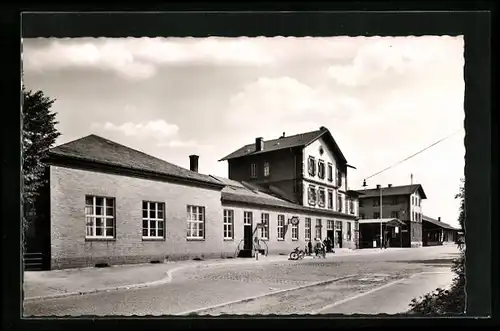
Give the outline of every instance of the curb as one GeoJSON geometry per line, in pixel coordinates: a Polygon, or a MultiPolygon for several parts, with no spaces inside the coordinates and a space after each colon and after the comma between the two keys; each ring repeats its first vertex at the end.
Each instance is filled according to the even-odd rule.
{"type": "MultiPolygon", "coordinates": [[[[143,283],[117,286],[82,291],[74,292],[68,292],[48,295],[23,298],[23,302],[33,302],[46,300],[63,298],[67,297],[99,293],[100,292],[108,292],[122,290],[128,290],[160,285],[166,284],[172,281],[172,274],[180,270],[195,267],[215,267],[231,265],[240,265],[258,263],[266,263],[285,262],[289,261],[284,255],[282,259],[270,259],[266,258],[258,260],[251,259],[239,261],[237,260],[233,261],[206,263],[202,265],[193,263],[194,264],[181,266],[168,270],[165,277],[155,281],[143,283]]],[[[338,255],[333,255],[326,258],[328,259],[343,256],[369,254],[383,252],[383,250],[370,252],[356,252],[342,253],[338,255]]],[[[306,286],[316,286],[316,284],[311,284],[306,286]]],[[[330,280],[326,282],[331,282],[334,280],[330,280]]],[[[275,294],[279,292],[271,292],[275,294]]],[[[320,286],[322,283],[318,283],[320,286]]]]}
{"type": "MultiPolygon", "coordinates": [[[[245,260],[243,261],[234,261],[223,263],[219,262],[209,263],[205,263],[204,265],[196,264],[186,265],[173,268],[167,271],[165,277],[158,280],[144,283],[125,285],[116,286],[82,291],[61,293],[42,296],[37,296],[25,298],[22,300],[25,302],[31,302],[63,298],[73,296],[92,294],[102,292],[108,292],[120,290],[128,290],[160,285],[166,284],[172,281],[173,277],[172,278],[173,273],[183,269],[202,267],[215,267],[227,265],[231,265],[250,264],[256,260],[245,260]]],[[[269,263],[286,261],[288,260],[267,260],[263,259],[258,262],[265,262],[269,263]]]]}
{"type": "MultiPolygon", "coordinates": [[[[344,276],[322,281],[321,281],[292,288],[284,289],[272,292],[235,300],[207,307],[192,310],[179,313],[172,315],[186,315],[200,312],[208,310],[214,309],[233,304],[252,301],[258,299],[265,297],[283,293],[302,289],[317,286],[323,285],[340,281],[354,277],[359,274],[353,274],[351,275],[344,276]]],[[[209,313],[204,315],[210,315],[209,313]]]]}

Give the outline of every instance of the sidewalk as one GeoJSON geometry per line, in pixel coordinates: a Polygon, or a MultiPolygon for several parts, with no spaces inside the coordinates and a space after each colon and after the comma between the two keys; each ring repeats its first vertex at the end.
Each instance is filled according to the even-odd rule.
{"type": "MultiPolygon", "coordinates": [[[[288,261],[288,255],[273,255],[265,256],[259,255],[258,260],[254,258],[240,259],[217,259],[202,261],[175,261],[158,264],[117,265],[106,268],[86,268],[45,271],[24,271],[24,301],[31,301],[106,291],[136,288],[164,284],[170,282],[175,272],[186,268],[203,268],[228,265],[259,264],[288,261]]],[[[328,253],[326,258],[330,259],[341,256],[379,253],[388,250],[372,249],[354,250],[342,249],[332,253],[328,253]]],[[[313,257],[306,256],[305,259],[312,259],[313,257]]]]}

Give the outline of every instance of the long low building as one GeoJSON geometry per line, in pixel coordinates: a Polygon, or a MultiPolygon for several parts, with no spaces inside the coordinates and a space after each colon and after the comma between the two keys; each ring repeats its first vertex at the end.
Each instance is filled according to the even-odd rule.
{"type": "Polygon", "coordinates": [[[355,193],[344,190],[346,207],[343,212],[329,208],[313,208],[280,196],[274,189],[258,184],[202,174],[198,172],[198,156],[191,156],[191,169],[186,169],[98,136],[91,135],[50,149],[45,163],[47,184],[37,204],[38,219],[29,239],[37,244],[30,245],[43,255],[44,269],[53,269],[131,263],[142,263],[182,259],[243,256],[242,251],[252,255],[256,247],[264,253],[287,254],[297,246],[304,248],[311,241],[333,238],[337,247],[354,248],[357,216],[355,193]]]}
{"type": "Polygon", "coordinates": [[[448,224],[441,221],[441,218],[435,219],[425,215],[422,216],[423,240],[423,246],[434,246],[446,244],[455,244],[457,240],[460,233],[460,230],[448,224]]]}

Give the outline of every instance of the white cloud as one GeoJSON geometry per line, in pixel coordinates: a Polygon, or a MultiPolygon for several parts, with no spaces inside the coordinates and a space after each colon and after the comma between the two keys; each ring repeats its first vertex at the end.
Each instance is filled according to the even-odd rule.
{"type": "Polygon", "coordinates": [[[314,130],[320,126],[323,119],[327,117],[341,122],[348,118],[362,106],[358,100],[345,96],[336,95],[326,88],[309,86],[289,77],[272,78],[262,77],[256,81],[245,86],[243,90],[230,98],[228,108],[228,125],[235,126],[240,130],[257,132],[261,134],[274,133],[282,128],[293,131],[298,130],[314,130]]]}
{"type": "Polygon", "coordinates": [[[194,147],[199,148],[205,148],[212,147],[211,145],[201,144],[200,144],[195,140],[188,140],[184,141],[185,140],[179,140],[175,139],[177,140],[172,140],[165,142],[159,142],[156,146],[160,147],[181,148],[190,148],[194,147]]]}
{"type": "Polygon", "coordinates": [[[340,84],[348,86],[362,86],[373,84],[382,79],[389,79],[395,75],[408,74],[417,74],[429,68],[442,65],[446,68],[450,67],[450,63],[463,66],[460,56],[455,56],[463,50],[463,40],[458,44],[456,37],[425,36],[421,37],[368,38],[364,44],[359,48],[351,64],[345,65],[333,65],[329,67],[328,74],[340,84]]]}
{"type": "Polygon", "coordinates": [[[97,129],[101,129],[107,131],[116,132],[126,135],[124,136],[143,138],[149,138],[162,139],[171,137],[177,134],[179,130],[178,126],[174,124],[170,124],[163,120],[155,120],[153,121],[138,123],[127,122],[119,125],[109,122],[103,124],[97,123],[92,124],[92,128],[97,129]]]}
{"type": "Polygon", "coordinates": [[[327,38],[304,38],[284,37],[266,38],[262,37],[254,38],[243,37],[233,38],[209,37],[211,38],[115,38],[111,39],[101,38],[48,39],[46,43],[32,42],[28,39],[23,40],[23,66],[25,70],[41,71],[74,68],[92,68],[112,71],[125,78],[138,79],[145,79],[155,75],[158,66],[165,65],[204,63],[226,66],[236,65],[245,66],[258,66],[306,60],[314,56],[316,60],[335,60],[348,58],[352,55],[360,41],[359,38],[343,37],[335,39],[327,38]]]}

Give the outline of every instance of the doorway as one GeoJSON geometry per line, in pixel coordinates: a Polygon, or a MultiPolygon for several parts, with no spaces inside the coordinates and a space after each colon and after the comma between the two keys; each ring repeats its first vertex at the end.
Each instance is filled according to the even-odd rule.
{"type": "Polygon", "coordinates": [[[253,236],[252,225],[250,224],[245,224],[244,227],[244,250],[252,250],[253,240],[253,236]]]}
{"type": "Polygon", "coordinates": [[[336,248],[342,248],[342,230],[337,230],[335,231],[336,233],[336,248]]]}

